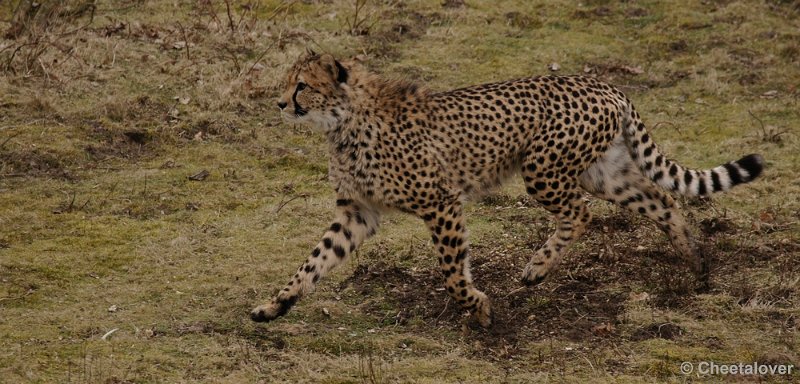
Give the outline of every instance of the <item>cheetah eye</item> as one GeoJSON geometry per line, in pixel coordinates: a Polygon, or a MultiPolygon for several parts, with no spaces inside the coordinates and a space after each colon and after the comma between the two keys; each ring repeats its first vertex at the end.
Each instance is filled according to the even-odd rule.
{"type": "Polygon", "coordinates": [[[301,82],[300,81],[297,85],[297,90],[298,92],[303,90],[308,87],[307,86],[305,83],[301,82]]]}

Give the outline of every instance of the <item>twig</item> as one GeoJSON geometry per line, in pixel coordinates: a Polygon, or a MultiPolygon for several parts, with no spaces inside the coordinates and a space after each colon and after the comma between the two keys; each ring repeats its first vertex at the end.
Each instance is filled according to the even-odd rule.
{"type": "Polygon", "coordinates": [[[83,211],[84,209],[88,204],[91,200],[91,198],[87,198],[86,202],[79,208],[78,207],[78,211],[83,211]]]}
{"type": "Polygon", "coordinates": [[[590,367],[593,372],[595,371],[595,369],[593,365],[590,361],[585,355],[581,354],[581,357],[588,363],[590,367]]]}
{"type": "Polygon", "coordinates": [[[275,215],[276,214],[284,207],[289,203],[299,198],[306,198],[310,195],[304,193],[303,194],[297,195],[284,202],[283,200],[279,205],[278,205],[274,211],[275,215]]]}
{"type": "Polygon", "coordinates": [[[762,120],[757,117],[749,110],[748,109],[748,114],[760,124],[762,132],[765,138],[767,135],[767,134],[765,126],[762,120]]]}
{"type": "Polygon", "coordinates": [[[34,289],[30,289],[23,294],[18,296],[14,296],[0,297],[0,302],[8,300],[16,300],[24,298],[34,293],[34,289]]]}
{"type": "Polygon", "coordinates": [[[773,143],[778,143],[782,141],[781,136],[790,132],[788,129],[778,131],[777,129],[768,129],[765,125],[762,120],[757,117],[749,110],[748,111],[751,117],[758,121],[761,127],[762,135],[761,140],[773,143]]]}
{"type": "Polygon", "coordinates": [[[74,207],[74,203],[76,199],[76,191],[73,190],[72,197],[68,207],[66,208],[65,212],[71,212],[73,207],[74,207]]]}
{"type": "Polygon", "coordinates": [[[110,196],[115,190],[119,182],[114,183],[109,191],[104,197],[99,204],[98,208],[101,210],[110,196]]]}
{"type": "Polygon", "coordinates": [[[680,128],[680,127],[675,124],[671,122],[663,121],[664,122],[659,122],[654,125],[650,130],[652,132],[659,128],[662,125],[667,125],[671,126],[677,131],[682,134],[683,133],[680,128]]]}
{"type": "Polygon", "coordinates": [[[16,132],[18,133],[13,134],[7,138],[1,143],[0,144],[0,150],[4,149],[5,145],[12,139],[21,134],[21,132],[16,132]]]}
{"type": "Polygon", "coordinates": [[[16,70],[13,68],[12,63],[17,54],[26,46],[36,46],[39,42],[38,37],[35,41],[18,45],[9,57],[6,63],[4,71],[10,71],[16,75],[16,70]]]}
{"type": "Polygon", "coordinates": [[[189,44],[185,30],[181,23],[178,21],[177,23],[182,33],[185,45],[186,50],[187,60],[191,60],[189,44]]]}
{"type": "Polygon", "coordinates": [[[438,322],[441,317],[446,311],[451,300],[449,296],[448,296],[445,306],[441,312],[434,321],[434,324],[438,324],[438,322]]]}
{"type": "Polygon", "coordinates": [[[511,291],[503,297],[506,298],[512,295],[525,289],[527,289],[527,287],[524,286],[517,288],[511,291]]]}
{"type": "Polygon", "coordinates": [[[236,68],[236,73],[241,73],[241,67],[235,53],[230,50],[227,46],[223,46],[223,49],[229,54],[230,54],[236,68]]]}
{"type": "Polygon", "coordinates": [[[229,25],[231,30],[231,34],[235,33],[235,28],[233,19],[230,6],[230,0],[225,0],[227,15],[229,21],[229,25]]]}
{"type": "Polygon", "coordinates": [[[91,9],[90,18],[89,16],[89,21],[85,24],[72,30],[56,35],[58,38],[75,33],[88,27],[93,21],[96,9],[96,6],[93,4],[84,4],[84,6],[90,9],[91,9]]]}
{"type": "Polygon", "coordinates": [[[249,75],[253,70],[255,67],[264,57],[275,45],[278,41],[273,41],[273,43],[268,46],[257,59],[252,65],[249,70],[245,73],[245,76],[249,75]]]}
{"type": "Polygon", "coordinates": [[[236,24],[236,30],[240,30],[241,25],[244,20],[245,17],[250,10],[251,10],[252,6],[244,6],[244,5],[240,7],[244,10],[243,11],[240,16],[239,20],[236,24]]]}
{"type": "Polygon", "coordinates": [[[101,340],[106,341],[108,337],[120,329],[116,328],[115,328],[105,333],[101,338],[101,340]]]}
{"type": "Polygon", "coordinates": [[[280,12],[290,9],[293,5],[297,3],[297,0],[293,0],[293,1],[286,3],[278,5],[273,11],[273,13],[264,21],[268,22],[277,17],[280,12]]]}

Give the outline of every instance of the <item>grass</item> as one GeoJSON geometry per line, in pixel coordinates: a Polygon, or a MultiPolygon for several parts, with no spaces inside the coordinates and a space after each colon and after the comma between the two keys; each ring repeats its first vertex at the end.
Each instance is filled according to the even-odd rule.
{"type": "MultiPolygon", "coordinates": [[[[800,251],[800,171],[798,98],[800,42],[797,2],[786,1],[567,2],[479,1],[367,1],[355,16],[355,1],[141,1],[99,2],[93,12],[62,13],[56,23],[30,25],[29,32],[0,40],[0,265],[0,376],[6,382],[373,382],[685,382],[678,368],[682,361],[759,362],[800,366],[797,256],[800,251]],[[612,82],[628,93],[664,150],[684,164],[704,168],[756,151],[768,160],[763,179],[707,201],[682,201],[712,262],[712,291],[693,294],[689,272],[672,261],[674,253],[653,225],[600,202],[593,203],[594,228],[570,252],[554,278],[535,289],[519,289],[518,276],[527,258],[552,229],[546,214],[528,199],[517,180],[468,207],[475,280],[494,300],[499,322],[492,330],[462,328],[463,317],[445,297],[426,233],[415,219],[396,213],[385,218],[380,233],[282,320],[264,326],[249,322],[248,309],[274,294],[315,242],[331,217],[333,193],[327,183],[325,139],[304,127],[283,125],[274,106],[282,73],[307,46],[342,56],[363,55],[369,67],[387,75],[417,78],[436,90],[548,72],[550,63],[559,63],[559,73],[582,73],[612,82]],[[204,170],[210,175],[199,182],[187,178],[204,170]]],[[[0,4],[0,31],[10,30],[15,2],[0,4]]],[[[746,379],[782,382],[790,377],[766,376],[746,379]]],[[[725,381],[731,377],[705,375],[704,381],[725,381]]]]}

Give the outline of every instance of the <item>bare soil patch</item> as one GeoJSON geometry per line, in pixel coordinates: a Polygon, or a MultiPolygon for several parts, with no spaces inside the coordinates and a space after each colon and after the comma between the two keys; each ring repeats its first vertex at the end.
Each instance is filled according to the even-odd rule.
{"type": "MultiPolygon", "coordinates": [[[[384,262],[393,258],[382,250],[376,250],[366,258],[379,261],[372,265],[360,264],[352,276],[340,284],[340,290],[350,287],[363,298],[362,311],[384,324],[416,328],[414,332],[436,336],[436,329],[464,327],[466,337],[472,339],[474,356],[495,360],[514,357],[527,342],[555,339],[591,344],[604,344],[611,341],[639,341],[654,338],[673,340],[685,334],[683,329],[673,324],[656,323],[645,326],[627,325],[623,318],[626,303],[641,291],[647,292],[649,303],[652,307],[692,312],[699,285],[687,266],[682,263],[665,239],[654,242],[652,237],[659,237],[661,232],[648,236],[655,228],[645,220],[620,212],[594,219],[581,247],[590,251],[571,251],[544,284],[530,288],[521,286],[519,275],[536,246],[510,246],[499,240],[475,245],[471,249],[472,270],[475,282],[493,301],[495,321],[490,329],[484,330],[468,323],[464,313],[450,300],[442,287],[444,279],[437,269],[413,270],[384,262]],[[602,257],[592,251],[613,247],[616,257],[602,257]]],[[[755,288],[741,293],[741,285],[726,283],[733,272],[731,265],[740,262],[760,264],[787,256],[792,250],[747,246],[733,255],[714,246],[719,237],[727,240],[743,235],[730,225],[723,230],[715,227],[711,232],[718,236],[705,239],[701,252],[707,253],[712,265],[712,289],[714,293],[729,293],[746,302],[756,296],[776,302],[782,295],[785,302],[795,291],[777,289],[773,292],[755,288]]],[[[789,322],[794,320],[776,314],[776,321],[789,322]]]]}

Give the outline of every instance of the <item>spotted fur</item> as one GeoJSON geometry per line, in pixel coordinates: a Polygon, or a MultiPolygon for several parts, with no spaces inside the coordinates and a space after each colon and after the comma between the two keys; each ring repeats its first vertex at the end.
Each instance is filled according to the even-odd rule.
{"type": "Polygon", "coordinates": [[[652,140],[628,98],[617,89],[593,78],[574,76],[547,76],[506,81],[435,93],[405,81],[389,80],[369,72],[354,62],[339,62],[330,55],[307,53],[286,74],[284,90],[278,104],[285,120],[317,127],[326,135],[330,153],[329,176],[338,196],[333,223],[284,289],[269,303],[252,310],[254,321],[269,321],[285,314],[301,295],[310,292],[321,277],[343,261],[377,229],[381,210],[397,209],[420,217],[430,230],[448,294],[486,327],[491,323],[491,307],[488,297],[473,285],[469,268],[469,247],[462,205],[466,197],[480,194],[517,172],[523,177],[528,193],[555,216],[556,231],[532,256],[521,277],[524,284],[537,284],[546,278],[566,250],[585,230],[591,218],[583,197],[583,190],[652,219],[669,237],[674,247],[704,282],[708,270],[703,258],[695,253],[688,228],[676,202],[664,189],[686,195],[708,195],[754,179],[761,173],[763,161],[760,155],[751,155],[709,170],[690,170],[665,157],[652,140]]]}

